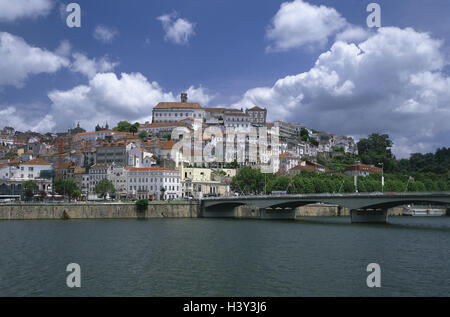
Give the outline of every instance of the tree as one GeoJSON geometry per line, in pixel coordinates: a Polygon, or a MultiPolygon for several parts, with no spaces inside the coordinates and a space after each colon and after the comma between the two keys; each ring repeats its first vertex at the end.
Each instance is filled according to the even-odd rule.
{"type": "Polygon", "coordinates": [[[160,190],[161,193],[160,200],[165,200],[165,194],[166,188],[162,186],[161,185],[160,190]]]}
{"type": "Polygon", "coordinates": [[[309,139],[309,133],[307,129],[303,127],[302,126],[300,133],[300,139],[303,141],[307,142],[309,139]]]}
{"type": "Polygon", "coordinates": [[[264,176],[259,169],[254,169],[248,166],[245,166],[239,170],[237,174],[233,178],[231,186],[233,190],[241,193],[248,194],[259,194],[264,192],[264,182],[265,177],[264,176]]]}
{"type": "Polygon", "coordinates": [[[53,187],[56,192],[61,195],[67,195],[69,199],[75,198],[81,196],[81,193],[76,182],[69,180],[57,179],[54,183],[53,187]]]}
{"type": "Polygon", "coordinates": [[[6,158],[13,158],[18,157],[18,154],[15,152],[9,152],[4,155],[6,158]]]}
{"type": "Polygon", "coordinates": [[[115,189],[113,183],[107,179],[102,179],[95,187],[95,191],[98,196],[104,198],[106,198],[107,194],[113,194],[115,193],[115,189]]]}
{"type": "Polygon", "coordinates": [[[137,200],[135,204],[136,204],[137,211],[141,212],[146,211],[149,203],[149,200],[147,199],[139,199],[141,200],[137,200]]]}
{"type": "Polygon", "coordinates": [[[385,134],[381,134],[373,133],[366,139],[362,139],[357,143],[358,151],[360,158],[362,163],[367,164],[374,165],[378,165],[379,163],[383,163],[384,170],[387,172],[394,172],[396,165],[396,161],[394,156],[391,151],[393,144],[391,140],[389,139],[389,135],[385,134]]]}
{"type": "Polygon", "coordinates": [[[289,177],[285,176],[280,176],[275,179],[275,181],[271,184],[273,184],[270,189],[270,191],[288,191],[290,186],[291,180],[289,177]]]}
{"type": "Polygon", "coordinates": [[[140,124],[136,122],[135,124],[131,125],[128,132],[134,133],[133,134],[134,136],[136,132],[137,133],[139,125],[140,124]]]}
{"type": "Polygon", "coordinates": [[[148,138],[148,132],[146,131],[142,131],[138,134],[139,138],[140,138],[144,140],[148,138]]]}
{"type": "Polygon", "coordinates": [[[38,187],[35,181],[31,180],[29,180],[24,183],[25,193],[26,197],[31,198],[34,194],[34,193],[38,187]]]}
{"type": "Polygon", "coordinates": [[[117,126],[113,128],[114,131],[125,132],[130,132],[130,129],[132,125],[129,122],[125,121],[121,121],[119,122],[118,122],[117,126]]]}

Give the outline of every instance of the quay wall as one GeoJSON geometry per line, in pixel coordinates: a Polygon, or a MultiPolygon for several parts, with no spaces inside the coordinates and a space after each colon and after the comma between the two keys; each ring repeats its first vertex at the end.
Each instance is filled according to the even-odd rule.
{"type": "MultiPolygon", "coordinates": [[[[0,205],[0,220],[66,219],[139,219],[162,218],[198,218],[200,215],[199,205],[195,202],[190,203],[155,203],[149,204],[147,210],[141,212],[137,211],[135,204],[109,204],[105,203],[87,204],[20,204],[0,205]]],[[[309,217],[350,217],[350,209],[332,205],[307,205],[298,208],[292,214],[292,218],[309,217]]],[[[250,206],[241,206],[235,208],[226,213],[219,212],[209,215],[203,215],[207,217],[226,217],[242,219],[257,219],[266,218],[267,214],[261,215],[261,211],[257,208],[250,206]]],[[[402,214],[402,207],[389,209],[389,216],[398,216],[402,214]]]]}
{"type": "MultiPolygon", "coordinates": [[[[295,218],[304,217],[350,217],[350,209],[342,207],[335,205],[314,204],[310,205],[306,205],[295,209],[295,218]]],[[[234,217],[237,218],[260,218],[261,214],[259,209],[255,207],[249,206],[240,206],[235,208],[234,217]]],[[[402,216],[402,207],[397,207],[388,209],[388,216],[402,216]]]]}
{"type": "Polygon", "coordinates": [[[197,203],[188,203],[184,204],[174,203],[149,204],[147,210],[143,211],[137,211],[135,204],[100,204],[22,204],[0,205],[0,220],[21,220],[44,219],[135,219],[158,218],[197,218],[199,209],[197,203]]]}

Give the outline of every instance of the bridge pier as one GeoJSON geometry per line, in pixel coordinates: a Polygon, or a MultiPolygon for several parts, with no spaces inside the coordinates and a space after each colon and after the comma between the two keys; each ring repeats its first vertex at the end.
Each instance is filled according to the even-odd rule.
{"type": "Polygon", "coordinates": [[[295,220],[296,218],[296,213],[295,208],[291,208],[287,209],[288,208],[279,209],[265,208],[260,208],[260,219],[269,219],[276,220],[274,219],[285,220],[295,220]]]}
{"type": "Polygon", "coordinates": [[[387,223],[388,213],[388,209],[352,209],[351,212],[351,222],[354,223],[387,223]]]}

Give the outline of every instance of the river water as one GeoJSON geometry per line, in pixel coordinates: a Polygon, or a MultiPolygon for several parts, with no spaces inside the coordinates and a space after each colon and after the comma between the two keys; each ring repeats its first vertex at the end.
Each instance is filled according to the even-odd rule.
{"type": "Polygon", "coordinates": [[[103,220],[0,221],[0,296],[450,296],[450,217],[391,217],[387,225],[372,225],[350,224],[350,218],[306,218],[296,221],[281,221],[202,219],[103,220]],[[68,288],[66,284],[66,265],[77,262],[81,268],[81,288],[68,288]],[[369,263],[379,263],[381,270],[381,288],[369,288],[366,283],[367,275],[366,268],[369,263]]]}

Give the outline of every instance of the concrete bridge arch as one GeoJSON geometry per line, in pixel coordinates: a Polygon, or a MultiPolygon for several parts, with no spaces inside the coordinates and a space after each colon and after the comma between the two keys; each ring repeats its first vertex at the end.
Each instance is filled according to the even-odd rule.
{"type": "Polygon", "coordinates": [[[234,217],[233,211],[235,207],[246,205],[258,207],[261,219],[295,219],[295,208],[311,204],[320,203],[337,205],[351,209],[352,218],[352,222],[370,222],[371,218],[375,222],[386,222],[388,209],[394,207],[407,204],[432,204],[437,205],[450,206],[450,192],[441,192],[439,193],[385,193],[351,194],[325,194],[303,195],[265,196],[257,196],[235,197],[205,199],[201,203],[201,212],[203,216],[210,217],[234,217]]]}

